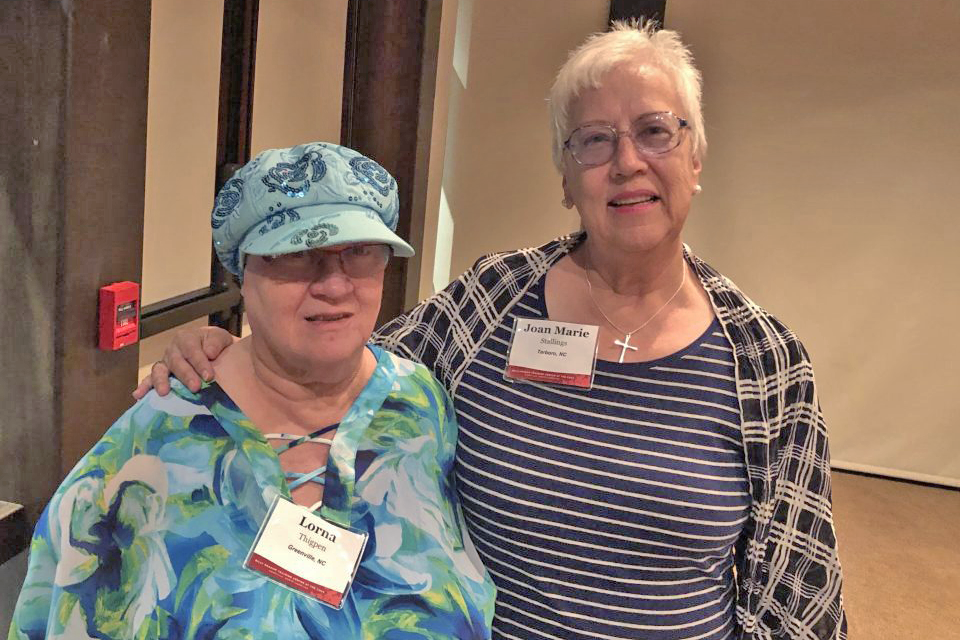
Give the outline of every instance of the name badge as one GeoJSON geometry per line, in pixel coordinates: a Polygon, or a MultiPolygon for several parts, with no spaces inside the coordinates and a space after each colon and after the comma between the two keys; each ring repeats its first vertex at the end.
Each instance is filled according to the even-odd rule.
{"type": "Polygon", "coordinates": [[[505,378],[511,380],[556,384],[590,389],[592,385],[597,349],[599,326],[526,318],[515,318],[505,378]]]}
{"type": "Polygon", "coordinates": [[[262,575],[274,582],[337,609],[341,608],[354,578],[367,540],[367,534],[351,531],[330,522],[307,509],[278,496],[267,515],[244,563],[246,568],[262,575]]]}

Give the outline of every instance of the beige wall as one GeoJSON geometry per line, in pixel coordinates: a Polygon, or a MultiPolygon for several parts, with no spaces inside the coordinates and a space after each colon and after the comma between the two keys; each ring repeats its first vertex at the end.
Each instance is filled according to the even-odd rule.
{"type": "MultiPolygon", "coordinates": [[[[951,281],[960,268],[960,222],[954,212],[960,196],[960,136],[955,114],[960,92],[955,66],[960,57],[960,3],[930,0],[911,4],[892,0],[789,0],[773,3],[760,0],[674,0],[667,4],[666,27],[680,30],[705,75],[705,107],[710,148],[685,239],[699,252],[799,333],[812,353],[832,439],[833,457],[838,466],[960,485],[960,397],[951,391],[960,384],[959,353],[951,331],[960,308],[960,287],[951,281]]],[[[450,85],[443,186],[453,224],[449,280],[484,252],[535,244],[576,227],[576,218],[561,208],[559,182],[550,162],[545,97],[556,68],[588,32],[604,28],[607,1],[564,2],[560,12],[555,3],[460,0],[457,42],[450,85]]]]}
{"type": "Polygon", "coordinates": [[[604,29],[610,6],[606,0],[461,0],[456,38],[470,43],[459,47],[449,85],[448,123],[443,181],[443,188],[453,225],[449,280],[470,266],[482,253],[538,244],[579,227],[576,217],[561,206],[560,178],[551,162],[548,112],[545,100],[557,70],[569,50],[591,32],[604,29]]]}
{"type": "Polygon", "coordinates": [[[222,4],[189,0],[157,0],[151,4],[151,28],[145,193],[142,301],[145,305],[209,285],[211,232],[209,222],[215,170],[222,22],[222,4]]]}
{"type": "Polygon", "coordinates": [[[960,349],[954,335],[960,310],[960,289],[954,280],[960,269],[960,220],[956,214],[960,193],[960,130],[956,118],[960,81],[956,67],[960,57],[960,3],[943,1],[851,0],[726,1],[686,0],[667,3],[666,25],[681,32],[703,70],[709,151],[702,176],[703,194],[696,201],[686,235],[689,244],[799,333],[813,355],[823,405],[831,431],[833,459],[840,466],[921,478],[936,476],[960,484],[960,349]]]}
{"type": "MultiPolygon", "coordinates": [[[[188,0],[161,0],[152,2],[142,302],[148,304],[209,285],[211,246],[209,215],[212,204],[215,169],[223,3],[188,0]]],[[[260,3],[252,133],[252,153],[316,140],[339,141],[347,0],[287,0],[260,3]]],[[[167,333],[144,340],[140,348],[141,376],[161,354],[170,337],[167,333]]]]}
{"type": "MultiPolygon", "coordinates": [[[[209,286],[211,233],[209,222],[215,171],[222,23],[222,5],[188,0],[160,0],[152,2],[145,183],[144,230],[141,302],[146,305],[190,291],[209,286]]],[[[161,354],[171,336],[165,333],[143,340],[139,346],[140,378],[161,354]]]]}
{"type": "Polygon", "coordinates": [[[252,133],[252,154],[268,148],[286,147],[313,141],[340,142],[340,129],[347,0],[285,0],[260,3],[252,133]]]}
{"type": "MultiPolygon", "coordinates": [[[[431,143],[424,220],[423,246],[415,259],[420,261],[419,276],[414,292],[408,285],[408,296],[405,306],[409,307],[435,292],[434,273],[438,256],[445,266],[449,261],[449,243],[438,237],[438,228],[440,224],[441,196],[445,157],[445,148],[448,124],[448,109],[450,86],[453,75],[454,48],[459,6],[458,0],[442,0],[441,27],[431,135],[431,143]]],[[[468,7],[472,0],[462,0],[468,7]]],[[[449,273],[449,267],[444,267],[444,274],[449,273]]]]}

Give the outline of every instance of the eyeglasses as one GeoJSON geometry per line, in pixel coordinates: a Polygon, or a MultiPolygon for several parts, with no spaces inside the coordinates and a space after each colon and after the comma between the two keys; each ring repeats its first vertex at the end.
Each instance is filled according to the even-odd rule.
{"type": "Polygon", "coordinates": [[[293,280],[311,280],[317,277],[318,267],[326,262],[328,256],[337,258],[340,268],[345,275],[352,278],[363,278],[376,275],[384,271],[392,253],[391,247],[384,244],[353,244],[338,250],[315,249],[282,254],[261,256],[266,264],[269,275],[278,279],[293,280]]]}
{"type": "Polygon", "coordinates": [[[683,130],[689,128],[688,122],[667,111],[643,114],[631,126],[630,131],[620,132],[610,124],[589,124],[575,129],[564,144],[578,164],[585,166],[599,166],[608,162],[615,156],[621,135],[629,135],[637,149],[644,154],[659,155],[671,151],[680,144],[683,130]]]}

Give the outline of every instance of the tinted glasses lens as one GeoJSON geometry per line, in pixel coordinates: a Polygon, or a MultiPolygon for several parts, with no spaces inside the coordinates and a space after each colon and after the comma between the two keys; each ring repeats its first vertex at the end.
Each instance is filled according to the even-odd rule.
{"type": "Polygon", "coordinates": [[[655,113],[645,115],[636,121],[631,129],[634,140],[639,148],[650,153],[663,153],[676,147],[679,142],[681,126],[679,120],[670,113],[655,113]]]}
{"type": "Polygon", "coordinates": [[[391,254],[390,248],[383,244],[365,244],[351,246],[340,252],[340,257],[344,271],[348,275],[352,277],[367,277],[378,273],[384,270],[391,254]]]}
{"type": "Polygon", "coordinates": [[[570,150],[576,160],[582,165],[598,165],[606,163],[613,155],[617,142],[616,132],[607,126],[586,126],[578,129],[572,134],[569,143],[570,150]]]}

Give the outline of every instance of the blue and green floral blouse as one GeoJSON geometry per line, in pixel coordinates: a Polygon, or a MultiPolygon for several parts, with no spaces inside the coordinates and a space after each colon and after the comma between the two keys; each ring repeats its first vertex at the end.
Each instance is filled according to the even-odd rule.
{"type": "Polygon", "coordinates": [[[425,368],[374,347],[379,366],[339,426],[330,451],[321,516],[370,535],[354,584],[341,610],[335,610],[275,584],[241,566],[274,497],[290,495],[276,454],[263,436],[218,385],[210,384],[194,395],[178,383],[165,399],[152,392],[126,412],[69,474],[41,516],[32,541],[27,577],[15,611],[9,639],[282,639],[321,639],[436,640],[489,638],[494,598],[492,583],[466,540],[451,470],[458,431],[448,395],[425,368]]]}

